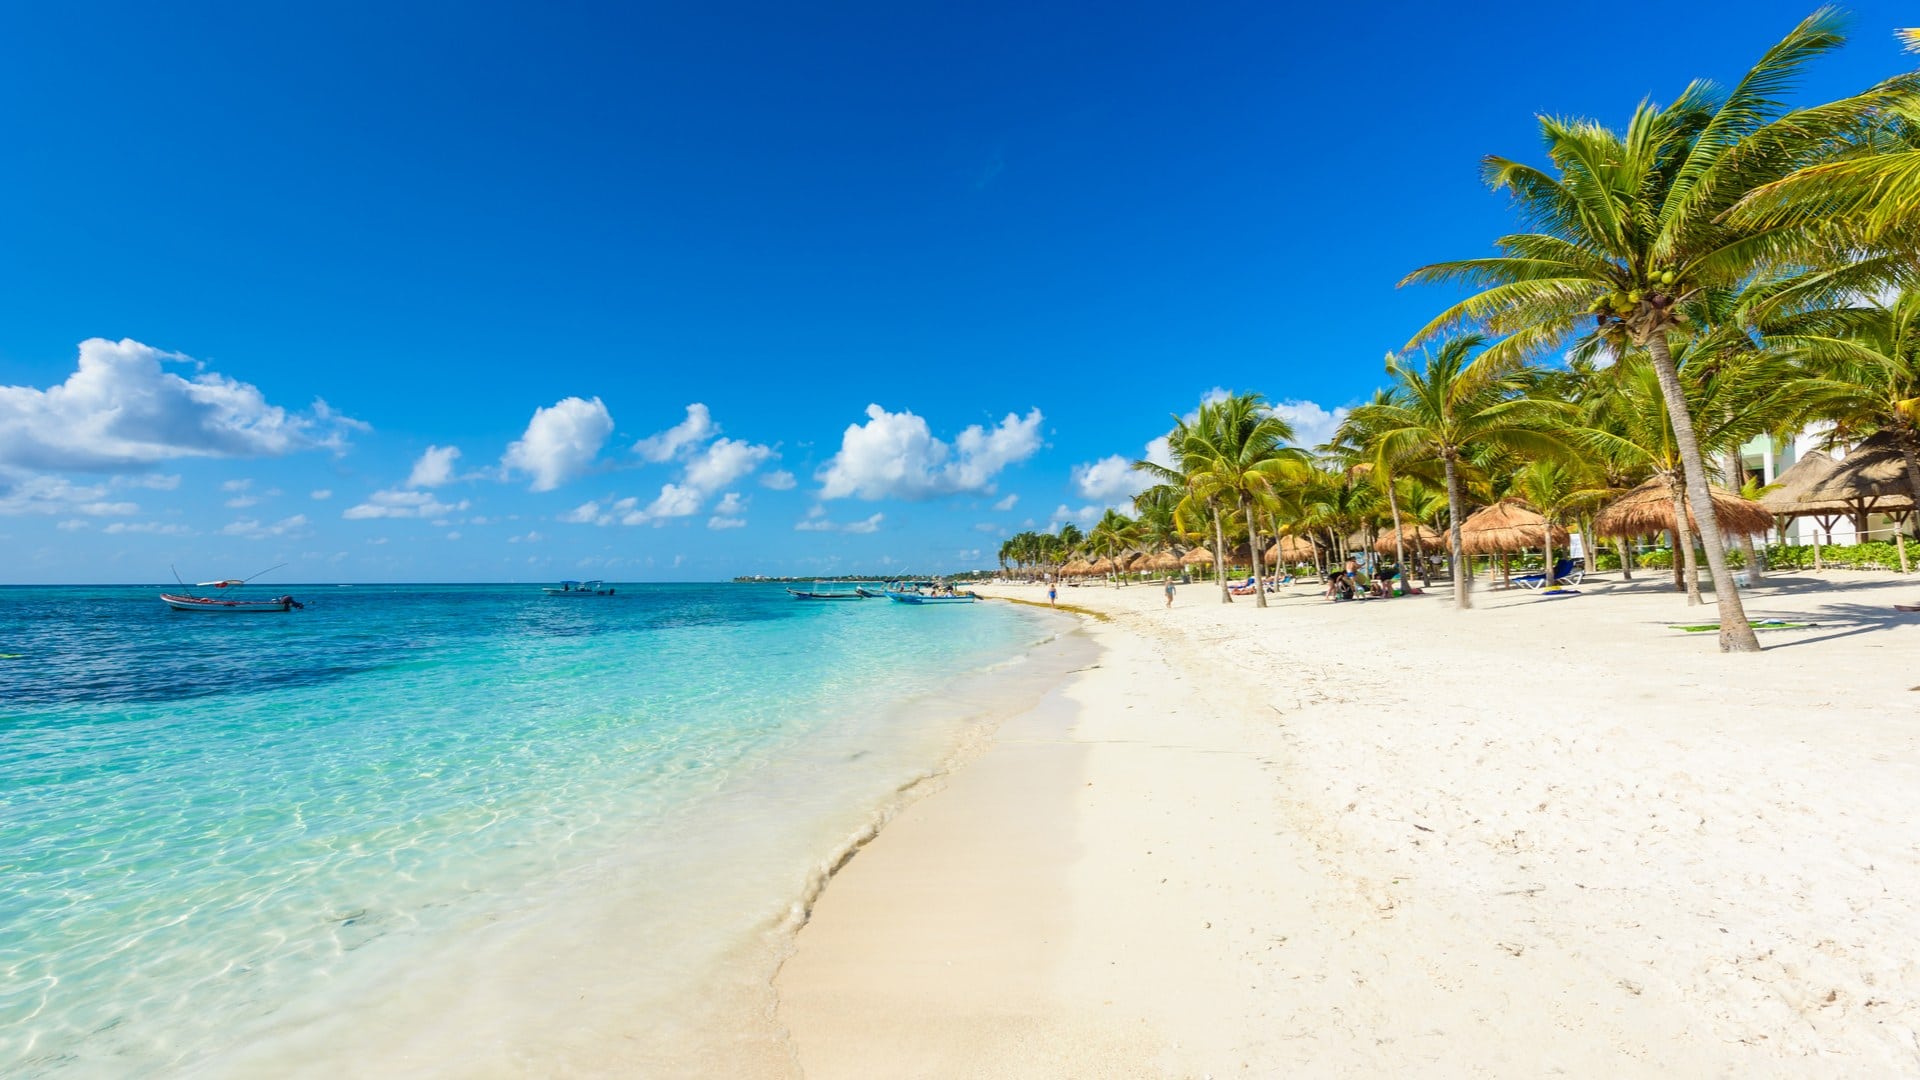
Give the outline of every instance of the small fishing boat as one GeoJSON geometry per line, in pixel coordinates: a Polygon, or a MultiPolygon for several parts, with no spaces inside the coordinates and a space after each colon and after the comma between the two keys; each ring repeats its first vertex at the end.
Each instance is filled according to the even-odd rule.
{"type": "Polygon", "coordinates": [[[254,599],[203,597],[162,593],[160,597],[172,610],[234,613],[257,612],[284,612],[305,606],[290,596],[254,599]]]}
{"type": "Polygon", "coordinates": [[[863,586],[857,586],[856,591],[861,596],[867,598],[881,598],[885,596],[886,592],[884,588],[876,590],[870,589],[863,586]]]}
{"type": "Polygon", "coordinates": [[[547,595],[573,598],[600,597],[608,597],[616,595],[616,590],[599,580],[580,581],[564,580],[557,587],[544,587],[543,592],[547,595]]]}
{"type": "Polygon", "coordinates": [[[936,604],[971,603],[978,599],[975,593],[957,590],[942,582],[896,582],[887,589],[885,595],[894,602],[917,605],[936,604]]]}
{"type": "MultiPolygon", "coordinates": [[[[253,578],[243,579],[226,579],[196,583],[190,586],[180,581],[181,593],[161,593],[160,597],[172,610],[222,613],[285,612],[294,609],[301,609],[305,606],[288,595],[269,598],[240,597],[231,595],[207,596],[196,595],[190,589],[236,589],[247,584],[253,578]]],[[[256,577],[281,568],[285,563],[251,576],[256,577]]],[[[176,570],[176,581],[180,580],[176,570]]]]}
{"type": "Polygon", "coordinates": [[[809,600],[858,600],[868,598],[864,592],[857,589],[853,592],[820,590],[816,589],[806,590],[796,590],[792,588],[786,588],[787,592],[796,599],[809,600]]]}

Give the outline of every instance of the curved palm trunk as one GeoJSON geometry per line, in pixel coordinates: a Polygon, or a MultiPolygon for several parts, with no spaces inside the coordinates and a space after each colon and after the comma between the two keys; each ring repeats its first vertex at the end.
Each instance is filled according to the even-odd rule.
{"type": "Polygon", "coordinates": [[[1224,533],[1217,505],[1212,507],[1214,534],[1214,567],[1222,603],[1232,603],[1232,597],[1227,586],[1224,563],[1224,533]]]}
{"type": "Polygon", "coordinates": [[[1664,330],[1650,334],[1647,344],[1660,383],[1684,469],[1688,501],[1693,508],[1715,591],[1720,618],[1719,644],[1722,652],[1759,652],[1761,646],[1746,614],[1724,554],[1724,546],[1709,494],[1703,458],[1664,330]]]}
{"type": "Polygon", "coordinates": [[[1444,454],[1445,475],[1450,509],[1450,555],[1453,580],[1453,590],[1457,610],[1468,610],[1471,606],[1466,579],[1465,558],[1460,529],[1463,518],[1463,501],[1454,454],[1449,451],[1444,454]]]}
{"type": "MultiPolygon", "coordinates": [[[[1756,550],[1751,534],[1742,534],[1740,539],[1746,560],[1750,584],[1759,584],[1764,576],[1763,560],[1756,550]]],[[[1726,474],[1733,489],[1737,494],[1746,484],[1746,471],[1739,450],[1736,448],[1728,451],[1727,470],[1726,474]]]]}
{"type": "Polygon", "coordinates": [[[1552,523],[1549,519],[1543,525],[1545,587],[1552,587],[1558,583],[1557,577],[1554,572],[1555,566],[1555,554],[1551,535],[1552,523]]]}
{"type": "Polygon", "coordinates": [[[1265,583],[1262,572],[1263,562],[1256,517],[1248,500],[1243,497],[1241,501],[1241,508],[1247,519],[1251,568],[1251,574],[1255,583],[1256,607],[1264,608],[1268,606],[1265,590],[1265,583]]]}
{"type": "Polygon", "coordinates": [[[1598,543],[1592,527],[1592,515],[1583,515],[1580,519],[1581,534],[1583,539],[1583,560],[1585,572],[1592,574],[1597,572],[1598,543]]]}
{"type": "MultiPolygon", "coordinates": [[[[1920,438],[1904,426],[1898,430],[1898,441],[1901,447],[1907,470],[1909,486],[1916,510],[1920,512],[1920,438]]],[[[1909,560],[1906,551],[1906,522],[1914,515],[1901,519],[1901,525],[1896,530],[1894,538],[1900,557],[1900,567],[1903,574],[1910,572],[1909,560]]]]}
{"type": "Polygon", "coordinates": [[[1404,580],[1406,572],[1406,559],[1405,540],[1396,496],[1391,481],[1386,484],[1394,532],[1398,571],[1404,580]]]}
{"type": "Polygon", "coordinates": [[[1672,532],[1673,542],[1673,569],[1676,590],[1685,590],[1689,607],[1703,603],[1699,590],[1697,569],[1692,534],[1687,517],[1683,489],[1670,479],[1669,483],[1675,519],[1675,528],[1672,532]]]}

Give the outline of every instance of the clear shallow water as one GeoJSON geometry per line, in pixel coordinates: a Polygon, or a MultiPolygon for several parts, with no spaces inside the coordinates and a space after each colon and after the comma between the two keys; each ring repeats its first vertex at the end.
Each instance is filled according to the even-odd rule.
{"type": "Polygon", "coordinates": [[[342,998],[446,959],[451,937],[558,904],[576,927],[605,923],[605,903],[619,903],[618,930],[578,948],[619,951],[634,925],[665,943],[640,950],[634,964],[680,970],[620,976],[663,994],[784,903],[825,851],[845,825],[952,739],[951,715],[920,731],[900,702],[1020,655],[1049,632],[1035,616],[996,603],[921,609],[881,602],[803,604],[767,586],[631,586],[611,600],[550,600],[530,586],[283,587],[310,606],[284,616],[170,613],[149,588],[0,588],[0,1075],[73,1075],[182,1070],[345,1009],[342,998]]]}

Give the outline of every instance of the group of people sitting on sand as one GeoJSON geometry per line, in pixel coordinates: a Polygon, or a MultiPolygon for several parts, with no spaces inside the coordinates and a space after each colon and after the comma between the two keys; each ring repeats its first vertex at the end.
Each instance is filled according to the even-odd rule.
{"type": "Polygon", "coordinates": [[[1399,567],[1389,564],[1377,567],[1371,576],[1363,574],[1356,559],[1348,557],[1341,568],[1328,575],[1324,597],[1333,601],[1360,598],[1387,598],[1397,595],[1415,595],[1421,591],[1406,581],[1399,567]],[[1398,590],[1394,589],[1397,578],[1398,590]]]}

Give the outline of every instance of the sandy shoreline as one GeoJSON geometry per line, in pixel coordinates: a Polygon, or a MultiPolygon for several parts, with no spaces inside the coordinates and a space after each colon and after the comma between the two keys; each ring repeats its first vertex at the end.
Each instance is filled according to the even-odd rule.
{"type": "MultiPolygon", "coordinates": [[[[1882,1075],[1918,1073],[1920,872],[1910,801],[1920,775],[1920,617],[1892,612],[1920,591],[1885,574],[1774,578],[1747,597],[1752,613],[1820,624],[1766,635],[1760,657],[1720,656],[1711,637],[1668,628],[1710,619],[1652,581],[1592,581],[1567,600],[1481,588],[1471,614],[1436,596],[1331,605],[1304,586],[1261,612],[1247,598],[1224,607],[1208,585],[1186,586],[1169,612],[1156,588],[1062,590],[1062,600],[1109,615],[1084,627],[1103,655],[1034,711],[1003,724],[994,747],[902,814],[832,880],[776,981],[777,1017],[806,1076],[1454,1075],[1882,1075]]],[[[1040,590],[1010,586],[989,591],[1032,600],[1040,590]]]]}

